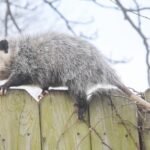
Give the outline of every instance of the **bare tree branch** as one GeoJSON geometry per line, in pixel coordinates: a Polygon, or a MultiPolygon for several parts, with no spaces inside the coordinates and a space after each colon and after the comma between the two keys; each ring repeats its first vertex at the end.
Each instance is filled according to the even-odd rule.
{"type": "Polygon", "coordinates": [[[146,58],[147,70],[148,78],[147,76],[149,85],[150,87],[150,65],[149,61],[150,49],[148,42],[148,40],[142,31],[140,27],[139,27],[135,24],[127,13],[126,9],[119,0],[115,0],[116,2],[116,3],[123,13],[125,17],[125,18],[136,31],[140,36],[142,38],[146,51],[146,58]]]}
{"type": "Polygon", "coordinates": [[[46,0],[42,0],[49,5],[59,16],[62,20],[64,20],[65,23],[69,31],[72,31],[70,32],[74,35],[76,35],[76,34],[70,24],[69,20],[56,8],[53,4],[55,1],[50,2],[46,0]]]}
{"type": "MultiPolygon", "coordinates": [[[[142,13],[136,13],[138,12],[138,8],[136,12],[135,10],[132,11],[132,9],[126,9],[127,12],[131,12],[131,13],[137,15],[135,16],[141,17],[145,19],[150,20],[150,18],[146,16],[142,15],[140,14],[142,13]]],[[[140,11],[139,10],[139,12],[140,12],[140,11]]]]}
{"type": "Polygon", "coordinates": [[[150,7],[141,7],[134,9],[135,8],[129,9],[126,10],[130,11],[143,11],[148,10],[149,12],[150,8],[150,7]]]}
{"type": "Polygon", "coordinates": [[[85,33],[80,32],[80,37],[81,37],[88,40],[92,40],[97,39],[98,35],[98,32],[96,30],[94,33],[90,34],[90,36],[83,34],[85,33]]]}
{"type": "Polygon", "coordinates": [[[108,61],[109,62],[112,64],[122,64],[127,63],[131,60],[123,60],[125,59],[117,60],[111,59],[107,57],[106,58],[108,61]]]}
{"type": "Polygon", "coordinates": [[[136,0],[133,0],[136,6],[137,10],[138,25],[138,26],[141,31],[141,14],[139,9],[139,5],[136,0]]]}
{"type": "Polygon", "coordinates": [[[26,10],[33,11],[37,9],[38,5],[33,7],[34,8],[29,8],[30,4],[28,3],[27,2],[25,6],[21,6],[17,4],[16,4],[13,2],[9,2],[11,6],[15,6],[14,7],[26,10]]]}
{"type": "Polygon", "coordinates": [[[8,15],[8,10],[6,10],[5,15],[4,23],[4,27],[5,33],[4,32],[5,38],[8,34],[8,17],[9,13],[8,15]]]}
{"type": "MultiPolygon", "coordinates": [[[[139,6],[136,8],[124,8],[125,10],[134,14],[140,17],[150,20],[150,18],[146,16],[140,14],[142,13],[139,12],[143,11],[148,10],[146,11],[150,10],[150,7],[140,7],[136,0],[133,0],[136,4],[137,5],[139,6]]],[[[119,10],[120,12],[120,8],[119,8],[115,6],[108,6],[101,4],[95,0],[87,0],[85,1],[90,1],[97,5],[98,6],[102,8],[106,8],[110,9],[119,10]]],[[[112,3],[116,5],[117,4],[113,1],[111,1],[112,3]]]]}
{"type": "MultiPolygon", "coordinates": [[[[16,21],[14,16],[13,15],[11,11],[10,4],[9,0],[5,0],[6,4],[6,7],[7,11],[6,9],[7,13],[6,11],[7,14],[5,19],[7,19],[4,21],[8,23],[8,17],[9,15],[14,25],[20,34],[21,32],[21,30],[16,21]]],[[[5,35],[7,35],[7,34],[6,30],[8,29],[5,29],[5,35]]],[[[5,23],[5,27],[8,27],[6,25],[5,23]]]]}
{"type": "Polygon", "coordinates": [[[98,6],[102,8],[114,9],[118,10],[119,8],[114,6],[113,8],[113,6],[109,6],[101,4],[102,3],[97,2],[97,0],[86,0],[84,1],[88,1],[92,2],[98,6]]]}
{"type": "Polygon", "coordinates": [[[105,8],[109,8],[117,10],[121,10],[122,11],[125,18],[135,30],[139,35],[142,38],[144,46],[146,50],[146,58],[147,72],[147,76],[149,87],[150,85],[150,64],[149,60],[150,54],[150,49],[148,41],[149,40],[146,36],[142,30],[142,29],[141,25],[142,27],[141,17],[146,19],[149,20],[150,20],[150,18],[146,16],[141,15],[141,11],[147,10],[146,11],[150,10],[150,7],[140,7],[140,6],[137,1],[138,0],[133,0],[134,4],[135,4],[136,8],[125,8],[122,4],[120,0],[111,1],[113,0],[111,0],[109,1],[117,6],[112,7],[108,7],[101,4],[95,0],[89,0],[87,1],[91,1],[98,6],[105,8]],[[131,13],[136,15],[138,20],[138,24],[137,26],[128,14],[129,13],[130,13],[131,13]]]}

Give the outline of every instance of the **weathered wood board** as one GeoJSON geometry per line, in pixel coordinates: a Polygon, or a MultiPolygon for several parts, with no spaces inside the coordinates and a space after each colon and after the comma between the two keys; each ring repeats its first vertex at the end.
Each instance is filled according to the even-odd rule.
{"type": "MultiPolygon", "coordinates": [[[[142,126],[141,128],[142,130],[142,135],[141,133],[142,138],[142,142],[143,146],[142,144],[144,150],[150,150],[150,113],[149,112],[147,113],[141,113],[141,116],[138,116],[142,118],[141,119],[142,123],[141,121],[142,126]]],[[[145,99],[149,101],[150,103],[150,89],[148,89],[145,93],[145,99]]]]}
{"type": "MultiPolygon", "coordinates": [[[[137,109],[135,104],[131,104],[129,100],[119,93],[113,92],[111,97],[104,96],[97,98],[93,99],[89,106],[89,112],[87,112],[86,121],[79,121],[77,117],[77,113],[75,111],[74,102],[70,96],[68,96],[67,92],[61,91],[53,91],[42,100],[38,103],[29,95],[25,91],[21,90],[10,90],[6,96],[0,96],[0,150],[142,150],[150,150],[150,144],[149,142],[150,138],[150,117],[149,113],[140,113],[143,119],[140,125],[138,121],[137,109]],[[141,124],[142,130],[138,130],[141,124]]],[[[150,99],[150,90],[147,90],[145,94],[146,99],[150,99]]]]}
{"type": "Polygon", "coordinates": [[[8,92],[6,96],[1,96],[0,99],[0,150],[41,150],[40,130],[39,121],[39,116],[38,103],[34,100],[25,91],[21,90],[12,90],[8,92]]]}
{"type": "MultiPolygon", "coordinates": [[[[100,98],[97,98],[91,102],[90,107],[90,114],[91,134],[91,138],[92,150],[138,150],[139,148],[139,140],[137,126],[137,117],[136,108],[135,104],[129,104],[128,100],[126,98],[115,96],[111,96],[111,98],[107,96],[104,96],[100,98]]],[[[118,95],[120,94],[115,94],[118,95]]]]}
{"type": "Polygon", "coordinates": [[[72,99],[64,92],[53,92],[50,94],[41,101],[40,106],[41,121],[42,141],[42,150],[90,150],[90,138],[88,126],[87,124],[77,119],[77,114],[73,112],[75,110],[73,105],[74,103],[72,99]]]}

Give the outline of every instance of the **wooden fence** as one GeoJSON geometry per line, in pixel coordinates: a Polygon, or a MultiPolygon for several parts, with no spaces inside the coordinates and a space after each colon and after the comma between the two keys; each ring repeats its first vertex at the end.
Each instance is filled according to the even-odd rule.
{"type": "MultiPolygon", "coordinates": [[[[6,96],[0,97],[0,150],[150,150],[150,114],[146,113],[142,113],[137,110],[136,106],[128,101],[124,96],[120,96],[115,93],[110,97],[102,96],[104,97],[95,98],[91,103],[88,110],[86,117],[85,116],[86,122],[77,120],[77,115],[74,111],[74,101],[68,96],[67,92],[54,91],[52,92],[42,100],[38,103],[26,92],[22,90],[10,90],[6,96]]],[[[145,94],[146,99],[150,98],[150,90],[147,90],[145,94]]]]}

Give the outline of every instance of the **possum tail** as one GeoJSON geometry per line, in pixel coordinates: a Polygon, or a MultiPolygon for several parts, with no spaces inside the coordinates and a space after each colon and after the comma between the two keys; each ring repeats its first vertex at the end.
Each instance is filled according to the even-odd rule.
{"type": "Polygon", "coordinates": [[[115,83],[117,82],[114,83],[112,84],[116,86],[109,86],[101,85],[101,86],[99,85],[87,92],[87,101],[91,102],[89,101],[93,98],[92,97],[100,95],[111,95],[111,94],[113,90],[114,89],[118,89],[120,90],[128,96],[129,100],[136,104],[141,108],[142,108],[142,110],[146,112],[149,111],[150,111],[150,103],[138,96],[131,92],[123,83],[119,82],[115,83]]]}
{"type": "Polygon", "coordinates": [[[138,96],[137,96],[128,89],[124,84],[120,83],[115,85],[117,86],[117,87],[126,94],[128,95],[129,99],[130,100],[134,102],[136,104],[141,108],[144,110],[142,111],[150,111],[150,103],[138,96]]]}

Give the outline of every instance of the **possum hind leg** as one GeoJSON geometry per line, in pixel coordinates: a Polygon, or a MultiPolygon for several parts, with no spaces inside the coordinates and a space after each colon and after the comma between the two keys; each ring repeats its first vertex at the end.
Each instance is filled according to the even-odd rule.
{"type": "Polygon", "coordinates": [[[84,120],[84,116],[86,111],[88,107],[87,100],[86,101],[86,96],[85,92],[81,92],[75,93],[72,94],[72,91],[71,94],[75,99],[76,101],[75,105],[78,109],[76,110],[78,110],[77,114],[78,112],[78,119],[80,120],[84,120]]]}
{"type": "Polygon", "coordinates": [[[79,93],[76,97],[77,104],[78,110],[78,119],[80,120],[84,120],[84,116],[88,106],[86,99],[86,94],[84,93],[79,93]]]}
{"type": "Polygon", "coordinates": [[[77,111],[78,115],[78,119],[80,120],[84,120],[84,116],[87,109],[88,108],[87,97],[86,92],[82,89],[86,89],[84,88],[82,88],[84,87],[77,84],[81,82],[78,80],[73,79],[73,80],[66,81],[68,82],[64,85],[67,86],[70,94],[75,100],[76,101],[75,106],[77,107],[78,113],[77,111]]]}

